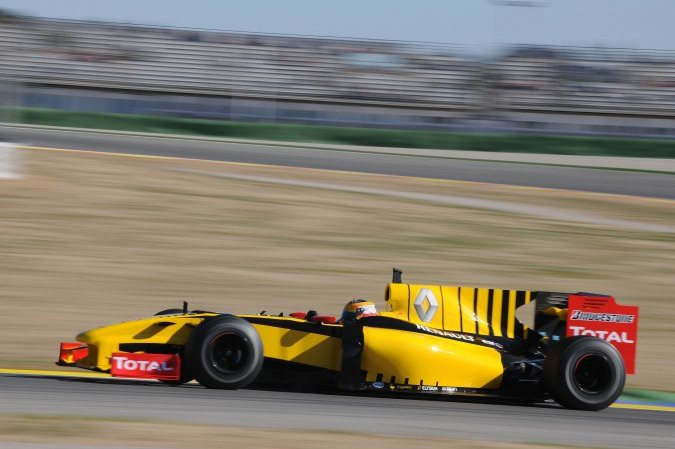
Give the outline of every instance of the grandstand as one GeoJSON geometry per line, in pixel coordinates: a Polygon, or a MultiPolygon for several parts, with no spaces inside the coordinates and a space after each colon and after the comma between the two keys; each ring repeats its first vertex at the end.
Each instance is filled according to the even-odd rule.
{"type": "Polygon", "coordinates": [[[497,78],[495,88],[498,92],[502,107],[509,109],[539,110],[544,112],[559,111],[619,115],[672,115],[675,110],[675,53],[565,47],[540,48],[536,47],[516,48],[492,65],[497,78]]]}
{"type": "Polygon", "coordinates": [[[636,51],[621,49],[515,46],[508,47],[498,57],[487,59],[471,55],[464,47],[440,44],[275,35],[166,28],[0,15],[0,76],[7,82],[20,84],[19,105],[92,111],[174,115],[232,119],[455,129],[505,129],[664,135],[671,134],[675,117],[675,52],[636,51]]]}

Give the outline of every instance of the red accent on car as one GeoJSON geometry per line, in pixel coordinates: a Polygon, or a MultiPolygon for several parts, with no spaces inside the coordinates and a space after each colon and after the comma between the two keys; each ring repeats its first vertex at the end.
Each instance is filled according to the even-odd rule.
{"type": "Polygon", "coordinates": [[[316,315],[312,317],[311,316],[311,321],[314,322],[324,323],[328,324],[332,324],[336,323],[337,319],[335,316],[329,315],[316,315]]]}
{"type": "Polygon", "coordinates": [[[59,358],[56,364],[63,366],[74,366],[77,361],[88,356],[88,345],[78,342],[62,342],[60,345],[59,358]]]}
{"type": "Polygon", "coordinates": [[[289,316],[290,316],[297,319],[305,319],[307,314],[306,312],[294,312],[289,314],[289,316]]]}
{"type": "Polygon", "coordinates": [[[178,354],[127,353],[122,352],[112,353],[111,364],[111,375],[116,377],[144,378],[166,380],[180,380],[181,360],[178,354]]]}
{"type": "Polygon", "coordinates": [[[584,294],[573,294],[568,296],[568,310],[566,336],[588,335],[598,337],[607,341],[618,349],[622,356],[626,367],[626,373],[634,375],[637,342],[638,320],[639,306],[618,305],[613,297],[584,294]]]}

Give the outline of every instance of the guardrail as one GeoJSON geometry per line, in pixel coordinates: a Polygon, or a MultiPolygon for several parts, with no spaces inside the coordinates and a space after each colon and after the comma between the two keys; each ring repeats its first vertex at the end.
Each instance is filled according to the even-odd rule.
{"type": "Polygon", "coordinates": [[[23,173],[23,165],[20,151],[14,143],[0,142],[0,179],[17,179],[22,177],[23,173]]]}

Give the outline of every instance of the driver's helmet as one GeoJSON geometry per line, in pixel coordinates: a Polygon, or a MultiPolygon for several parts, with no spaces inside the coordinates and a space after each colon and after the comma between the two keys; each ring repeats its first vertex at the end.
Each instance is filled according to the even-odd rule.
{"type": "Polygon", "coordinates": [[[363,316],[372,315],[377,315],[377,311],[374,303],[363,299],[355,299],[348,302],[345,306],[340,320],[341,322],[350,321],[355,321],[363,316]]]}

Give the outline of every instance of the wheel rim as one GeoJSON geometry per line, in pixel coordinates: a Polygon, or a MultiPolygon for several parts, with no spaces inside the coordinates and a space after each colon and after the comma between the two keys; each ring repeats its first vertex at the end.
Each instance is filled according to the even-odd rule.
{"type": "Polygon", "coordinates": [[[611,381],[611,370],[609,362],[605,356],[597,353],[582,355],[575,364],[574,373],[574,380],[578,388],[585,393],[590,394],[599,394],[605,391],[611,381]]]}
{"type": "Polygon", "coordinates": [[[235,374],[245,366],[249,358],[249,343],[247,338],[233,332],[225,332],[218,335],[211,340],[208,346],[208,355],[211,366],[220,373],[227,375],[235,374]]]}

